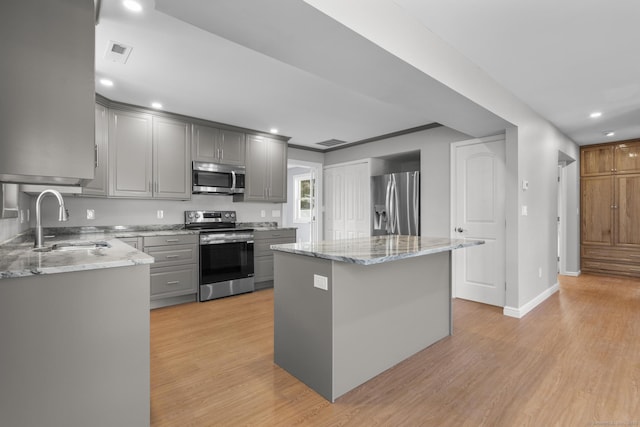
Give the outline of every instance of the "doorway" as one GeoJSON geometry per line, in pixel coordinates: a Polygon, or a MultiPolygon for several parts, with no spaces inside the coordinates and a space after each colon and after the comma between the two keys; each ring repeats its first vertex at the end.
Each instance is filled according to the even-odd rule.
{"type": "Polygon", "coordinates": [[[484,240],[486,244],[452,251],[452,273],[453,295],[457,297],[487,304],[504,307],[506,300],[506,219],[505,214],[506,192],[506,154],[505,137],[501,135],[496,137],[492,137],[454,143],[451,148],[451,223],[452,227],[451,238],[455,239],[466,238],[484,240]]]}
{"type": "Polygon", "coordinates": [[[283,205],[283,226],[296,228],[296,243],[312,243],[322,240],[322,217],[321,213],[322,201],[322,164],[318,163],[295,160],[289,160],[287,167],[287,203],[283,205]]]}

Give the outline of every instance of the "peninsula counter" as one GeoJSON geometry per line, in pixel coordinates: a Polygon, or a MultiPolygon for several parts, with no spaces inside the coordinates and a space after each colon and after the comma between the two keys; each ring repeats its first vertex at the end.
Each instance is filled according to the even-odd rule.
{"type": "Polygon", "coordinates": [[[484,243],[483,241],[412,236],[378,236],[372,237],[308,243],[273,245],[274,255],[274,362],[332,402],[337,398],[400,362],[452,333],[451,302],[451,251],[484,243]]]}

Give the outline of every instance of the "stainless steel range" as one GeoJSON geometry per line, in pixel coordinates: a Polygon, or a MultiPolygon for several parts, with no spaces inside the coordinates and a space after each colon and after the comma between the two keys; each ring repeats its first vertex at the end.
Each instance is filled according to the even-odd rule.
{"type": "Polygon", "coordinates": [[[236,228],[236,211],[185,211],[185,229],[200,230],[200,247],[199,300],[204,301],[254,291],[254,266],[253,259],[254,253],[253,230],[245,228],[236,228]]]}

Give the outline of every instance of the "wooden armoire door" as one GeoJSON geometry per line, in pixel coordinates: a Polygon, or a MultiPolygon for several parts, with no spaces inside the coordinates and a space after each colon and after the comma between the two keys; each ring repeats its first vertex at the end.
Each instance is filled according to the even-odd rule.
{"type": "Polygon", "coordinates": [[[582,215],[581,219],[582,237],[582,245],[613,245],[613,227],[614,195],[613,180],[611,176],[598,176],[596,177],[583,177],[581,183],[581,197],[582,215]]]}
{"type": "Polygon", "coordinates": [[[619,175],[615,176],[615,203],[613,211],[615,218],[615,242],[616,246],[636,248],[640,250],[640,174],[630,174],[628,175],[619,175]]]}

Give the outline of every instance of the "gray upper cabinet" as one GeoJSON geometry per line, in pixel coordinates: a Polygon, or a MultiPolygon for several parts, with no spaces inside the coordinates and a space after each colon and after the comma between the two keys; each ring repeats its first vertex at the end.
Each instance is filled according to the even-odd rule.
{"type": "Polygon", "coordinates": [[[153,198],[190,200],[191,192],[190,146],[189,141],[190,125],[186,122],[160,117],[153,117],[153,198]]]}
{"type": "Polygon", "coordinates": [[[39,0],[4,0],[0,9],[0,55],[2,59],[0,66],[0,92],[3,96],[0,118],[0,182],[62,185],[83,184],[94,178],[94,126],[92,110],[95,98],[94,68],[95,32],[94,2],[85,0],[45,1],[39,0]]]}
{"type": "Polygon", "coordinates": [[[95,108],[95,134],[94,163],[95,171],[93,180],[83,187],[82,194],[86,195],[101,196],[107,196],[108,190],[108,125],[109,121],[108,110],[105,106],[96,103],[95,108]]]}
{"type": "Polygon", "coordinates": [[[248,135],[246,145],[246,176],[244,200],[249,201],[286,202],[287,188],[286,170],[287,166],[287,145],[285,141],[257,135],[248,135]]]}
{"type": "Polygon", "coordinates": [[[109,165],[110,169],[109,178],[109,196],[148,198],[152,197],[153,163],[152,117],[150,114],[131,111],[123,111],[111,109],[109,116],[109,165]]]}
{"type": "Polygon", "coordinates": [[[233,165],[245,165],[245,133],[230,130],[220,129],[202,125],[193,125],[193,133],[192,152],[194,161],[226,164],[233,165]]]}

